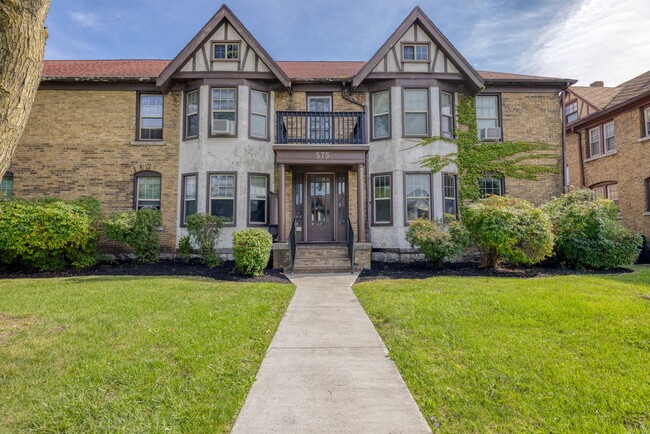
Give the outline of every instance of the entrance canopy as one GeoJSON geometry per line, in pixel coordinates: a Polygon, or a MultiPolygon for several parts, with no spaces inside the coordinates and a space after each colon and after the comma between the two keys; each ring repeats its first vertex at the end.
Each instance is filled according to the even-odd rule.
{"type": "Polygon", "coordinates": [[[276,154],[276,163],[280,164],[303,165],[352,165],[365,164],[365,160],[369,147],[366,145],[350,146],[330,145],[274,145],[273,148],[276,154]]]}

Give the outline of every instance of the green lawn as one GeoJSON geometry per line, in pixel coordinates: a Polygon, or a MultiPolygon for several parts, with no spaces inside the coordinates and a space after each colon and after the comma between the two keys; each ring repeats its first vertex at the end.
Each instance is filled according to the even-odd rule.
{"type": "Polygon", "coordinates": [[[93,277],[91,278],[0,280],[0,432],[166,432],[199,433],[228,431],[248,392],[267,348],[293,293],[292,285],[224,283],[194,279],[172,278],[93,277]]]}
{"type": "Polygon", "coordinates": [[[527,279],[441,277],[424,280],[381,280],[354,285],[354,290],[377,328],[407,384],[432,428],[451,433],[478,432],[569,432],[573,433],[650,432],[650,300],[640,296],[650,294],[650,267],[638,268],[634,274],[577,276],[527,279]]]}

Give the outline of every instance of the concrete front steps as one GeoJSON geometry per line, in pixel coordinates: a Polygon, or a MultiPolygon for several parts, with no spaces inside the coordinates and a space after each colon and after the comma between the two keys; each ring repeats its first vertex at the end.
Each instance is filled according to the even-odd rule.
{"type": "Polygon", "coordinates": [[[295,274],[334,273],[351,273],[349,254],[347,245],[320,245],[316,244],[302,245],[297,246],[294,270],[295,274]]]}

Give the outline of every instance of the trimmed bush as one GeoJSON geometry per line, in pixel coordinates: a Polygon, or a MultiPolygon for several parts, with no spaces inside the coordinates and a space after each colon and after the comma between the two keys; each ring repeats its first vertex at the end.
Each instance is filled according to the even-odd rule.
{"type": "Polygon", "coordinates": [[[206,266],[213,268],[217,266],[221,263],[221,259],[217,253],[216,246],[223,227],[223,220],[215,216],[203,214],[194,214],[186,218],[186,227],[190,238],[188,242],[194,241],[197,246],[203,262],[206,266]]]}
{"type": "Polygon", "coordinates": [[[580,268],[609,269],[633,264],[638,257],[642,242],[642,238],[623,227],[618,218],[618,210],[615,204],[611,200],[600,198],[591,190],[583,189],[562,196],[548,203],[544,208],[551,218],[556,238],[555,251],[556,259],[561,263],[571,267],[580,268]]]}
{"type": "Polygon", "coordinates": [[[467,206],[463,215],[463,224],[467,229],[471,241],[478,249],[482,258],[482,265],[491,268],[498,266],[503,260],[507,260],[516,265],[533,264],[541,261],[552,254],[554,239],[551,222],[546,213],[524,200],[501,196],[491,196],[485,199],[467,206]]]}
{"type": "Polygon", "coordinates": [[[444,260],[451,260],[463,253],[468,241],[467,233],[462,225],[456,221],[449,222],[446,226],[438,222],[425,219],[417,219],[409,225],[406,235],[406,240],[410,243],[412,247],[416,247],[424,254],[425,258],[432,266],[439,267],[444,260]]]}
{"type": "Polygon", "coordinates": [[[96,244],[98,237],[96,221],[100,213],[98,201],[94,199],[86,199],[84,203],[92,205],[96,212],[92,212],[87,208],[75,203],[69,203],[59,199],[50,199],[42,201],[32,201],[14,200],[0,202],[0,261],[5,264],[15,264],[40,270],[54,270],[70,265],[82,268],[94,265],[96,258],[96,244]]]}
{"type": "Polygon", "coordinates": [[[105,220],[103,225],[106,236],[110,239],[123,243],[132,248],[140,263],[153,263],[158,261],[160,252],[159,228],[162,224],[161,214],[158,210],[146,209],[144,208],[137,211],[131,211],[119,213],[114,213],[105,220]]]}
{"type": "Polygon", "coordinates": [[[256,276],[261,275],[269,262],[272,246],[272,237],[269,232],[259,228],[254,228],[245,230],[238,231],[233,234],[233,254],[237,270],[245,275],[252,276],[256,276]]]}
{"type": "Polygon", "coordinates": [[[179,241],[178,251],[177,252],[180,259],[186,262],[188,262],[192,253],[194,253],[194,249],[191,243],[190,236],[186,235],[181,237],[179,241]]]}

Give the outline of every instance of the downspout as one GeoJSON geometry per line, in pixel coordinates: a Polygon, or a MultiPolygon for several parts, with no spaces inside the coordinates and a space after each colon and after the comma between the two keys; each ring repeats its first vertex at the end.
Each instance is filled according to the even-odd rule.
{"type": "Polygon", "coordinates": [[[561,107],[562,129],[562,171],[563,193],[568,193],[568,175],[567,177],[568,168],[566,160],[566,127],[565,104],[565,92],[564,90],[560,92],[561,102],[561,107]]]}
{"type": "Polygon", "coordinates": [[[580,170],[581,188],[585,187],[584,163],[582,149],[582,136],[581,132],[577,132],[578,136],[578,147],[580,166],[580,170]]]}
{"type": "MultiPolygon", "coordinates": [[[[365,170],[366,192],[366,223],[367,227],[366,234],[366,240],[368,243],[372,243],[371,228],[371,217],[370,213],[371,201],[371,188],[369,164],[369,160],[368,153],[366,153],[365,158],[365,170]]],[[[372,251],[371,254],[372,257],[372,251]]]]}

